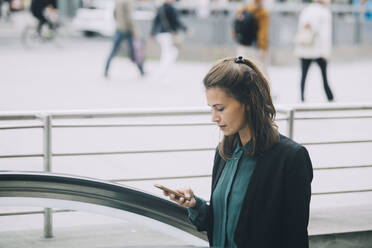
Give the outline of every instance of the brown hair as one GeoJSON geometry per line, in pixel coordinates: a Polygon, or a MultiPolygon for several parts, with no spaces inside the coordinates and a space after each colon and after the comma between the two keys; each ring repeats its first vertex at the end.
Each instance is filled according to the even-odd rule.
{"type": "MultiPolygon", "coordinates": [[[[219,61],[209,70],[203,81],[204,85],[206,89],[217,87],[223,90],[227,95],[232,97],[245,106],[245,117],[251,131],[252,137],[252,145],[249,154],[252,156],[261,155],[279,140],[279,134],[274,120],[276,113],[271,97],[269,83],[260,71],[251,60],[240,58],[226,58],[219,61]]],[[[225,159],[230,159],[238,141],[239,137],[237,133],[230,136],[225,136],[219,145],[219,151],[221,156],[225,159]]]]}

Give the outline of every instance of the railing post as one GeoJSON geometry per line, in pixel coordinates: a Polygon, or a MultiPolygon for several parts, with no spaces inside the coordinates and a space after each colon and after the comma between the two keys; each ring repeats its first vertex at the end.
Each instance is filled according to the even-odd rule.
{"type": "MultiPolygon", "coordinates": [[[[51,172],[52,162],[52,142],[51,144],[52,138],[52,133],[51,116],[46,114],[43,118],[44,121],[43,144],[44,162],[43,160],[44,168],[44,172],[51,172]]],[[[44,211],[44,238],[52,238],[53,236],[52,219],[52,209],[50,208],[45,208],[44,211]]]]}
{"type": "Polygon", "coordinates": [[[291,109],[289,112],[288,123],[288,127],[287,125],[288,129],[287,131],[288,133],[288,137],[292,139],[293,139],[294,133],[294,116],[295,110],[291,109]]]}
{"type": "Polygon", "coordinates": [[[44,208],[44,238],[52,238],[53,236],[53,228],[52,224],[53,224],[52,208],[44,208]]]}

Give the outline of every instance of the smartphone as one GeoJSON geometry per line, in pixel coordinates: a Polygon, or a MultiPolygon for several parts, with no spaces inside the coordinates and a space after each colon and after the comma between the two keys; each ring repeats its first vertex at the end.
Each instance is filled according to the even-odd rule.
{"type": "Polygon", "coordinates": [[[186,197],[184,194],[180,193],[177,192],[162,185],[158,184],[154,184],[154,186],[164,191],[169,194],[174,194],[176,199],[178,199],[182,197],[183,198],[187,200],[191,200],[191,197],[186,197]]]}

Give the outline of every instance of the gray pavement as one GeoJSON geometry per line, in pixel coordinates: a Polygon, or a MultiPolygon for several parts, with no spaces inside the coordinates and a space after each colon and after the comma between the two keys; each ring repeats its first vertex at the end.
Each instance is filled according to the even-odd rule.
{"type": "MultiPolygon", "coordinates": [[[[69,41],[61,48],[54,47],[50,44],[39,49],[29,50],[20,47],[8,48],[4,46],[0,47],[1,56],[0,61],[1,75],[0,110],[6,111],[15,110],[89,109],[96,108],[104,109],[115,108],[141,108],[191,106],[205,106],[204,94],[201,84],[203,77],[213,62],[185,62],[179,61],[169,73],[169,79],[167,85],[154,77],[158,64],[157,60],[148,60],[146,64],[147,77],[140,77],[134,65],[125,58],[118,58],[114,59],[108,80],[103,77],[103,69],[106,57],[112,44],[107,40],[90,40],[80,39],[73,42],[69,41]]],[[[371,90],[370,73],[372,66],[372,60],[344,62],[329,62],[329,80],[337,103],[371,102],[371,97],[367,92],[371,90]]],[[[272,66],[268,68],[268,72],[273,92],[276,98],[276,104],[294,104],[299,103],[299,70],[297,65],[291,66],[272,66]]],[[[310,68],[306,88],[306,98],[308,103],[326,103],[326,99],[322,84],[319,68],[314,65],[310,68]]]]}

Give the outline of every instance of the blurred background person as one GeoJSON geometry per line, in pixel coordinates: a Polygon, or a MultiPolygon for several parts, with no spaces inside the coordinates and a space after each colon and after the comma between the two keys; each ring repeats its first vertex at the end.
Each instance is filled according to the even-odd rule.
{"type": "Polygon", "coordinates": [[[332,16],[331,12],[328,8],[329,0],[316,0],[301,11],[300,15],[295,43],[295,54],[300,58],[301,66],[301,101],[305,102],[305,84],[307,73],[312,62],[315,61],[320,67],[323,80],[323,85],[328,101],[333,101],[334,97],[327,80],[327,64],[331,53],[332,39],[332,16]]]}
{"type": "Polygon", "coordinates": [[[31,12],[35,18],[39,21],[37,29],[37,33],[41,34],[41,31],[44,24],[47,24],[50,30],[53,30],[55,27],[54,23],[48,18],[47,19],[46,12],[48,11],[56,13],[57,11],[57,1],[55,0],[32,0],[31,5],[31,12]]]}
{"type": "Polygon", "coordinates": [[[2,10],[3,2],[3,1],[5,0],[0,0],[0,21],[3,15],[2,11],[3,12],[2,10]]]}
{"type": "Polygon", "coordinates": [[[179,15],[177,11],[172,4],[175,0],[164,0],[163,4],[157,9],[157,12],[152,24],[151,37],[155,36],[157,41],[160,45],[161,51],[159,68],[156,77],[164,79],[162,80],[167,81],[166,74],[171,68],[174,64],[178,56],[178,47],[181,43],[179,34],[181,30],[182,31],[187,32],[187,27],[180,21],[179,15]]]}
{"type": "Polygon", "coordinates": [[[133,4],[134,4],[133,0],[116,0],[115,4],[114,13],[116,29],[113,39],[113,46],[110,53],[106,63],[104,74],[105,77],[108,77],[109,68],[113,57],[117,54],[120,49],[120,44],[121,46],[122,41],[126,40],[127,42],[129,55],[132,61],[136,63],[140,73],[143,77],[144,73],[143,62],[139,62],[138,60],[134,59],[135,55],[133,39],[137,38],[137,34],[135,30],[135,26],[133,18],[133,4]]]}
{"type": "Polygon", "coordinates": [[[8,0],[0,0],[0,20],[2,19],[6,21],[8,21],[10,18],[10,10],[11,12],[10,3],[12,1],[8,0]]]}
{"type": "Polygon", "coordinates": [[[268,56],[269,38],[269,14],[267,10],[263,7],[263,0],[254,0],[253,3],[248,4],[247,0],[245,5],[237,10],[236,14],[236,18],[234,22],[233,37],[238,43],[236,52],[237,56],[242,56],[250,59],[254,61],[260,68],[264,73],[266,77],[267,75],[268,56]]]}

